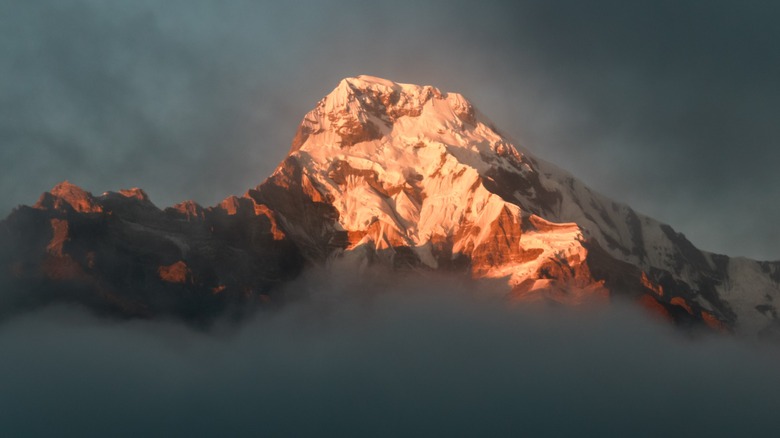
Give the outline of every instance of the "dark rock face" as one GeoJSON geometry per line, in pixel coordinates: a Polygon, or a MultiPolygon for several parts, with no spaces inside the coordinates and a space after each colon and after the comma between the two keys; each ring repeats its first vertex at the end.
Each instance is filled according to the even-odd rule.
{"type": "Polygon", "coordinates": [[[589,258],[587,263],[594,279],[604,282],[604,286],[610,291],[613,297],[627,299],[635,301],[652,312],[670,321],[682,326],[705,326],[719,331],[728,330],[735,321],[734,316],[727,304],[717,301],[719,306],[715,308],[716,315],[702,307],[696,300],[696,296],[699,291],[686,283],[674,279],[669,272],[656,271],[649,275],[637,267],[614,258],[596,243],[592,242],[587,245],[589,258]]]}
{"type": "Polygon", "coordinates": [[[164,212],[154,206],[141,191],[125,191],[96,197],[70,184],[65,191],[59,186],[44,195],[35,207],[19,207],[1,225],[4,247],[2,265],[9,289],[4,295],[0,313],[20,308],[31,308],[53,302],[74,302],[83,304],[99,312],[131,317],[178,316],[194,322],[205,321],[228,310],[239,313],[253,304],[272,301],[274,286],[295,277],[303,266],[301,253],[279,227],[272,212],[249,198],[230,198],[218,206],[206,210],[193,203],[186,203],[164,212]]]}
{"type": "Polygon", "coordinates": [[[288,157],[267,181],[247,193],[247,198],[262,205],[267,205],[279,219],[287,233],[297,246],[298,251],[309,261],[317,262],[325,260],[334,250],[345,247],[347,242],[347,233],[337,226],[338,213],[328,199],[324,198],[311,180],[303,173],[300,165],[295,157],[288,157]]]}

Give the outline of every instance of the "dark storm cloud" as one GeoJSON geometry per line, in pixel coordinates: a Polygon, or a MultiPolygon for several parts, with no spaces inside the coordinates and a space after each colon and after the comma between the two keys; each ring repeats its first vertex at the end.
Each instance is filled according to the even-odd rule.
{"type": "Polygon", "coordinates": [[[206,333],[163,322],[119,322],[94,319],[74,309],[54,308],[0,324],[0,428],[7,436],[168,436],[174,435],[221,436],[498,436],[773,436],[780,424],[776,411],[780,397],[780,379],[775,369],[780,356],[773,347],[742,344],[727,338],[688,339],[628,308],[617,306],[590,312],[559,308],[507,308],[503,301],[486,298],[487,291],[467,287],[441,278],[353,280],[343,275],[318,273],[305,276],[291,287],[309,298],[276,313],[262,313],[244,326],[223,326],[206,333]]]}
{"type": "Polygon", "coordinates": [[[207,204],[260,183],[283,157],[300,118],[343,77],[366,73],[405,82],[428,83],[465,94],[502,128],[542,157],[570,170],[596,189],[677,227],[705,249],[777,259],[780,173],[774,169],[779,160],[780,68],[778,6],[771,2],[628,1],[384,2],[216,2],[205,1],[119,2],[94,1],[0,2],[0,180],[3,190],[0,206],[6,212],[15,204],[32,202],[41,191],[66,178],[97,192],[141,185],[162,206],[190,197],[207,204]]]}

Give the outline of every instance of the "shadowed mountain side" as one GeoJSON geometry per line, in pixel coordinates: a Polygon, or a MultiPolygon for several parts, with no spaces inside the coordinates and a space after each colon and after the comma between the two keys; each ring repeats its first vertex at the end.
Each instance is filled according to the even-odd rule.
{"type": "Polygon", "coordinates": [[[39,306],[54,301],[77,302],[101,312],[134,317],[152,317],[165,314],[178,316],[194,322],[205,321],[228,310],[240,313],[250,308],[252,304],[272,301],[273,286],[297,276],[302,266],[300,253],[280,230],[268,210],[248,199],[231,197],[216,207],[204,209],[193,203],[184,203],[163,211],[154,206],[142,191],[135,189],[96,197],[66,182],[43,195],[35,207],[19,207],[3,222],[2,231],[6,245],[3,264],[10,279],[2,311],[39,306]]]}

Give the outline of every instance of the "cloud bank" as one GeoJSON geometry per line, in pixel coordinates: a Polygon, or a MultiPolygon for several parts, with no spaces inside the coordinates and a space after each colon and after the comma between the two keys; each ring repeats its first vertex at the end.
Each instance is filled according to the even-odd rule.
{"type": "Polygon", "coordinates": [[[194,435],[245,436],[388,436],[411,435],[464,436],[489,435],[558,436],[771,436],[780,425],[776,411],[780,398],[780,377],[776,372],[780,351],[721,337],[688,338],[630,308],[582,309],[539,307],[508,307],[481,286],[436,277],[359,280],[341,275],[316,273],[305,276],[287,292],[305,297],[279,311],[261,313],[245,324],[225,323],[208,331],[194,331],[172,322],[118,322],[93,318],[74,308],[52,308],[8,321],[0,326],[0,412],[3,433],[12,436],[70,435],[83,436],[194,435]]]}

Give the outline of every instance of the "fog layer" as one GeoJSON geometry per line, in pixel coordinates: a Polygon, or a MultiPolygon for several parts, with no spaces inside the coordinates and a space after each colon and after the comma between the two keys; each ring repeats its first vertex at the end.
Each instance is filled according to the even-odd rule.
{"type": "Polygon", "coordinates": [[[780,404],[780,355],[772,347],[752,345],[725,337],[688,337],[627,307],[569,309],[546,306],[508,306],[482,284],[461,285],[457,280],[439,278],[350,280],[342,275],[308,274],[287,292],[302,297],[279,311],[265,311],[243,324],[223,323],[207,331],[193,331],[175,322],[115,321],[93,318],[77,308],[51,308],[4,322],[0,329],[0,428],[5,436],[138,436],[184,434],[220,436],[425,436],[487,436],[499,434],[534,436],[772,436],[780,425],[776,409],[780,404]]]}

